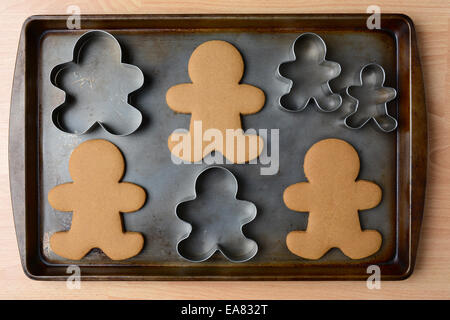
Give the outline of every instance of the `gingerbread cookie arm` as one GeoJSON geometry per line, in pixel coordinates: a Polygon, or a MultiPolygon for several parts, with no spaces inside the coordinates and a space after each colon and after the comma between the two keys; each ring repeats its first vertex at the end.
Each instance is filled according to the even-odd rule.
{"type": "Polygon", "coordinates": [[[382,196],[382,192],[380,187],[376,184],[369,181],[361,180],[356,181],[356,186],[355,197],[357,206],[359,210],[363,210],[370,209],[376,207],[380,203],[382,196]]]}
{"type": "Polygon", "coordinates": [[[118,194],[117,200],[120,204],[120,211],[125,213],[132,212],[139,210],[144,204],[146,199],[146,194],[143,188],[135,184],[126,182],[119,183],[118,194]]]}
{"type": "Polygon", "coordinates": [[[286,206],[290,209],[295,211],[304,212],[308,212],[310,209],[310,202],[311,198],[310,193],[310,184],[306,182],[297,183],[289,186],[285,190],[283,194],[283,199],[286,206]]]}
{"type": "Polygon", "coordinates": [[[238,88],[239,88],[239,96],[240,98],[238,102],[239,104],[237,107],[240,113],[244,115],[251,114],[255,113],[261,110],[264,105],[265,101],[265,96],[264,92],[260,89],[251,85],[244,84],[240,84],[238,88]]]}
{"type": "Polygon", "coordinates": [[[63,211],[67,212],[69,211],[73,211],[76,204],[75,196],[76,192],[74,191],[75,187],[73,183],[67,183],[58,185],[51,189],[48,194],[48,200],[51,206],[55,209],[59,211],[63,211]]]}
{"type": "Polygon", "coordinates": [[[169,88],[166,94],[166,101],[168,105],[173,111],[181,113],[191,113],[192,106],[188,103],[195,100],[195,90],[192,83],[184,83],[173,86],[169,88]]]}

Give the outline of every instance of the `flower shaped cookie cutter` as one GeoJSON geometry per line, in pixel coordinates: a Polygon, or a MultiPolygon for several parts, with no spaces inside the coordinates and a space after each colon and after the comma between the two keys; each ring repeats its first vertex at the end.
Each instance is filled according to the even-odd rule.
{"type": "Polygon", "coordinates": [[[281,80],[289,83],[289,88],[288,92],[279,98],[279,105],[284,111],[297,112],[304,110],[310,101],[312,99],[321,112],[331,112],[336,110],[342,105],[342,97],[338,94],[333,92],[329,85],[329,81],[338,77],[341,72],[341,67],[339,63],[326,60],[327,47],[324,41],[321,37],[314,33],[303,33],[294,41],[290,50],[291,56],[291,60],[281,63],[278,67],[278,76],[281,80]]]}
{"type": "Polygon", "coordinates": [[[63,103],[55,108],[52,113],[52,121],[57,128],[64,132],[77,135],[85,134],[97,125],[112,135],[123,136],[133,133],[142,123],[142,113],[137,109],[129,104],[129,94],[141,88],[144,82],[144,76],[141,70],[136,66],[122,63],[122,49],[117,39],[108,32],[100,30],[92,30],[83,34],[77,41],[73,50],[73,60],[54,67],[50,75],[52,84],[65,92],[65,99],[63,103]]]}
{"type": "Polygon", "coordinates": [[[177,217],[186,223],[186,232],[177,243],[177,253],[185,259],[191,262],[201,262],[210,258],[217,251],[221,252],[230,262],[246,262],[255,256],[259,248],[255,241],[245,237],[242,228],[256,217],[257,211],[256,206],[251,202],[237,199],[238,181],[231,171],[223,167],[217,166],[211,166],[202,170],[195,179],[195,195],[178,203],[175,209],[177,217]]]}
{"type": "Polygon", "coordinates": [[[344,118],[345,126],[351,129],[360,129],[371,120],[384,132],[392,132],[397,128],[398,124],[397,120],[388,113],[387,103],[396,98],[396,89],[383,86],[385,81],[385,71],[379,64],[371,63],[362,67],[360,74],[360,85],[347,87],[346,92],[349,97],[355,102],[355,110],[344,118]]]}

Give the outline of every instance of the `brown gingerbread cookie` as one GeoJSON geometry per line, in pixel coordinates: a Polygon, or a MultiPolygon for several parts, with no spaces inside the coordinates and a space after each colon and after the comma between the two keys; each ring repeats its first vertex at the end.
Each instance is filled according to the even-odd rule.
{"type": "Polygon", "coordinates": [[[256,113],[263,107],[265,100],[264,92],[256,87],[246,84],[239,83],[243,75],[244,69],[244,63],[240,53],[234,46],[227,42],[215,40],[203,43],[195,49],[190,58],[188,66],[188,73],[193,83],[185,83],[173,86],[167,91],[166,100],[169,107],[178,113],[191,113],[190,129],[188,133],[173,132],[168,141],[168,146],[172,154],[186,161],[193,162],[199,161],[214,150],[221,152],[228,160],[234,163],[243,163],[258,157],[263,150],[263,141],[258,135],[244,134],[242,128],[240,116],[256,113]],[[226,139],[227,133],[234,136],[226,139]]]}
{"type": "Polygon", "coordinates": [[[146,194],[143,188],[134,184],[126,182],[119,182],[123,176],[125,165],[123,157],[119,149],[113,144],[105,140],[90,140],[80,144],[72,153],[69,162],[69,172],[74,182],[62,184],[51,189],[48,195],[48,201],[53,208],[60,211],[73,211],[72,223],[69,231],[57,232],[51,236],[50,243],[51,249],[60,256],[72,260],[78,260],[82,258],[93,248],[99,248],[109,257],[113,260],[123,260],[137,255],[142,249],[144,241],[143,236],[136,232],[124,232],[120,212],[132,212],[141,208],[145,204],[146,194]]]}
{"type": "Polygon", "coordinates": [[[378,231],[372,230],[361,230],[358,210],[364,210],[376,207],[381,201],[382,192],[379,186],[372,182],[363,180],[356,180],[360,167],[360,159],[355,149],[347,142],[337,139],[325,139],[315,144],[307,151],[304,161],[304,172],[309,182],[302,182],[291,185],[284,190],[283,199],[289,209],[302,212],[309,212],[308,224],[306,231],[293,231],[288,234],[286,241],[289,250],[298,256],[309,259],[319,259],[333,247],[337,247],[346,255],[352,259],[360,259],[370,256],[380,249],[382,237],[378,231]]]}

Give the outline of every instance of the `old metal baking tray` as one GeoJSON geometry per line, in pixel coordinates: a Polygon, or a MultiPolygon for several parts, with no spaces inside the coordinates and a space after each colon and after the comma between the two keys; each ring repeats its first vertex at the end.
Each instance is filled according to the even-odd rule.
{"type": "MultiPolygon", "coordinates": [[[[14,218],[22,265],[26,274],[33,279],[62,280],[69,276],[68,266],[78,266],[84,280],[363,280],[370,275],[370,265],[379,266],[382,280],[404,279],[412,273],[416,256],[425,196],[427,154],[427,128],[422,75],[413,23],[408,17],[400,14],[381,15],[381,29],[367,29],[367,15],[307,14],[303,15],[82,15],[79,30],[67,30],[67,16],[34,16],[27,19],[23,26],[18,49],[11,102],[9,148],[10,179],[14,218]],[[171,160],[166,140],[175,128],[188,128],[190,115],[173,113],[166,103],[165,94],[171,86],[190,81],[187,70],[188,59],[196,47],[207,40],[224,40],[237,47],[246,63],[242,81],[261,88],[266,95],[265,106],[257,113],[242,117],[243,128],[268,129],[267,141],[274,141],[275,129],[279,129],[279,161],[273,174],[261,174],[261,170],[276,164],[259,161],[255,164],[222,164],[226,171],[216,172],[210,180],[199,177],[209,164],[176,165],[171,160]],[[291,253],[286,246],[286,235],[293,230],[305,230],[309,214],[291,211],[283,204],[282,195],[287,186],[306,179],[302,168],[305,153],[312,144],[326,138],[339,138],[353,144],[361,159],[359,178],[374,181],[383,189],[383,199],[376,208],[360,212],[361,228],[378,230],[384,239],[378,252],[364,259],[352,260],[335,248],[318,260],[303,259],[291,253]],[[54,254],[49,245],[50,234],[70,228],[71,214],[56,211],[48,203],[47,194],[55,185],[71,181],[67,167],[71,151],[83,141],[100,138],[111,141],[123,152],[126,162],[124,181],[134,182],[146,189],[149,199],[140,211],[122,216],[126,229],[141,232],[145,239],[144,249],[137,256],[123,261],[112,261],[98,249],[79,261],[71,261],[54,254]],[[125,114],[132,123],[129,128],[110,118],[117,127],[83,127],[80,134],[74,134],[80,124],[54,112],[64,101],[65,95],[55,82],[54,68],[73,60],[77,53],[77,42],[84,33],[97,29],[97,35],[110,34],[119,43],[122,62],[133,67],[129,102],[137,111],[125,114]],[[241,221],[242,232],[256,243],[248,242],[248,252],[235,248],[236,256],[230,253],[227,258],[219,252],[199,256],[195,246],[178,245],[190,230],[182,216],[192,214],[185,206],[177,211],[179,204],[196,198],[196,184],[212,180],[212,188],[221,189],[217,181],[228,181],[225,189],[237,183],[237,198],[245,200],[246,220],[241,221]],[[285,75],[284,63],[294,60],[299,54],[293,44],[297,41],[311,41],[321,46],[319,38],[326,44],[326,61],[334,75],[322,85],[343,98],[334,97],[333,110],[321,110],[314,104],[322,102],[311,99],[304,105],[292,106],[283,96],[295,89],[285,75]],[[345,98],[351,86],[359,86],[366,76],[384,80],[384,86],[392,88],[386,110],[392,118],[384,122],[350,123],[347,118],[355,100],[345,98]]],[[[117,49],[103,47],[105,58],[110,53],[117,49]]],[[[115,86],[104,92],[114,92],[115,86]]]]}

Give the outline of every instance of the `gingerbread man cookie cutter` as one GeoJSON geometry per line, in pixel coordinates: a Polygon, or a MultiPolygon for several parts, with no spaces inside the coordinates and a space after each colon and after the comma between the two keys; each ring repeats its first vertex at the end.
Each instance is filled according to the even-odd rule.
{"type": "Polygon", "coordinates": [[[359,129],[365,126],[369,121],[373,120],[379,129],[386,133],[394,131],[398,127],[398,122],[393,116],[389,115],[387,103],[395,99],[397,94],[395,88],[384,87],[385,77],[385,71],[379,64],[372,63],[363,66],[360,72],[360,85],[347,87],[346,92],[349,97],[355,102],[355,110],[345,117],[344,122],[346,127],[352,129],[359,129]],[[352,94],[352,90],[360,91],[352,94]]]}
{"type": "Polygon", "coordinates": [[[342,98],[339,94],[332,92],[329,82],[339,76],[341,72],[341,67],[339,63],[326,60],[327,49],[324,40],[318,35],[314,33],[304,33],[296,38],[291,47],[290,51],[291,59],[280,64],[277,69],[277,75],[280,80],[289,83],[289,88],[286,94],[282,95],[278,101],[279,107],[284,110],[291,112],[298,112],[304,110],[312,99],[320,111],[327,112],[331,112],[336,110],[342,105],[342,98]]]}
{"type": "Polygon", "coordinates": [[[194,186],[194,195],[180,202],[176,206],[175,211],[177,218],[185,223],[185,233],[177,243],[177,253],[183,258],[191,262],[203,262],[212,257],[217,250],[231,262],[244,262],[253,258],[258,253],[258,246],[255,241],[246,237],[243,232],[243,226],[249,223],[256,217],[257,209],[253,202],[237,199],[238,181],[232,172],[224,167],[216,166],[211,166],[202,170],[195,179],[194,186]]]}
{"type": "Polygon", "coordinates": [[[73,57],[72,61],[55,66],[51,72],[50,79],[54,86],[64,91],[65,95],[64,102],[52,110],[52,123],[60,130],[68,134],[82,135],[87,133],[98,125],[111,135],[120,136],[126,136],[136,131],[142,123],[143,116],[141,112],[129,103],[129,95],[143,86],[144,82],[144,76],[142,72],[137,66],[122,63],[122,49],[117,39],[108,32],[101,30],[92,30],[85,33],[77,40],[73,50],[73,57]]]}

